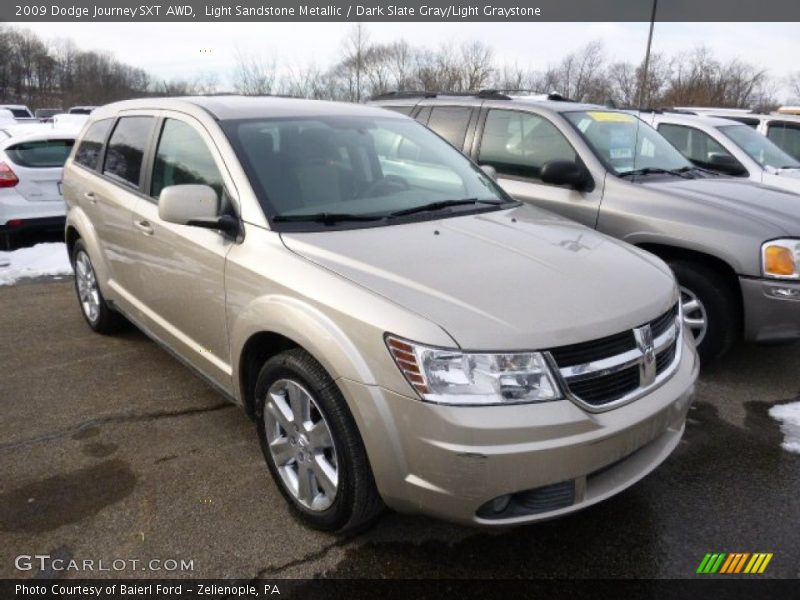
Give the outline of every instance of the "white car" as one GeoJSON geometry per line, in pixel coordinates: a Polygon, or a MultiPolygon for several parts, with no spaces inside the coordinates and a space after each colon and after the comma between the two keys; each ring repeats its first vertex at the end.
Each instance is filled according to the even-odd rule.
{"type": "Polygon", "coordinates": [[[800,162],[779,148],[767,138],[745,124],[722,118],[667,112],[641,113],[640,117],[654,127],[696,166],[725,174],[749,179],[782,190],[800,194],[800,162]]]}
{"type": "Polygon", "coordinates": [[[1,104],[0,109],[6,109],[10,111],[17,122],[38,122],[33,113],[26,105],[5,104],[1,104]]]}
{"type": "Polygon", "coordinates": [[[35,230],[63,230],[65,218],[65,205],[63,200],[61,182],[63,166],[74,144],[77,132],[72,130],[57,130],[50,128],[43,128],[38,131],[0,139],[0,244],[6,249],[10,249],[13,237],[19,233],[35,230]]]}
{"type": "Polygon", "coordinates": [[[768,138],[785,152],[794,158],[800,161],[800,112],[782,112],[786,111],[793,111],[793,107],[785,107],[771,113],[754,111],[746,109],[709,108],[703,107],[680,107],[676,109],[687,113],[724,118],[736,121],[749,126],[768,138]]]}

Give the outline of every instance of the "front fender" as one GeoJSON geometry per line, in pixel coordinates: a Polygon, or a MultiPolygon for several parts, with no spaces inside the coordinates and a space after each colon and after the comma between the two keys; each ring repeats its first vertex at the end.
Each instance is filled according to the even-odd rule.
{"type": "MultiPolygon", "coordinates": [[[[289,339],[306,350],[323,366],[333,379],[345,378],[375,386],[378,379],[375,372],[378,357],[386,354],[385,359],[388,365],[392,366],[379,331],[370,336],[370,327],[365,325],[363,331],[358,331],[360,344],[367,343],[367,351],[359,350],[351,338],[338,323],[318,308],[293,297],[282,295],[268,295],[254,299],[236,314],[232,321],[230,335],[233,358],[233,373],[241,373],[242,352],[250,338],[264,332],[278,334],[289,339]],[[369,364],[364,355],[372,356],[374,364],[369,364]]],[[[244,396],[239,377],[234,377],[234,389],[236,398],[243,402],[244,396]]]]}

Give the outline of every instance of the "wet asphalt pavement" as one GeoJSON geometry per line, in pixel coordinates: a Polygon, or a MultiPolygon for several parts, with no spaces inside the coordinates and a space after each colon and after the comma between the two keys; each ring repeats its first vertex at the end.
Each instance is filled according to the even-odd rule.
{"type": "MultiPolygon", "coordinates": [[[[764,576],[800,578],[800,456],[783,450],[781,426],[766,413],[772,405],[800,400],[800,345],[775,347],[740,345],[720,364],[703,372],[683,442],[663,466],[627,492],[578,514],[555,521],[499,532],[472,530],[421,517],[386,513],[372,529],[347,540],[307,530],[294,521],[267,473],[251,421],[134,328],[114,337],[97,336],[83,323],[69,280],[0,287],[0,416],[0,577],[52,576],[51,572],[15,571],[14,558],[23,553],[82,559],[193,560],[193,570],[170,575],[198,577],[453,577],[507,578],[528,577],[691,577],[706,552],[771,552],[775,554],[764,576]]],[[[120,572],[68,574],[74,576],[158,577],[171,573],[126,569],[120,572]]]]}

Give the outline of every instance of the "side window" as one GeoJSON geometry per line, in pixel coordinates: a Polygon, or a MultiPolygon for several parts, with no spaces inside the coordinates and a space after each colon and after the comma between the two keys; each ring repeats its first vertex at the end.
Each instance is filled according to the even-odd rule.
{"type": "Polygon", "coordinates": [[[576,152],[561,132],[548,120],[538,115],[523,112],[502,110],[490,110],[487,116],[479,154],[479,163],[493,166],[499,174],[533,178],[538,178],[544,164],[554,160],[577,161],[576,152]]]}
{"type": "Polygon", "coordinates": [[[414,106],[384,106],[383,108],[408,116],[409,116],[413,110],[414,106]]]}
{"type": "Polygon", "coordinates": [[[462,150],[472,110],[468,107],[446,106],[436,106],[432,110],[427,126],[445,139],[458,149],[462,150]]]}
{"type": "Polygon", "coordinates": [[[662,123],[656,129],[687,158],[696,165],[711,169],[717,168],[724,162],[729,164],[738,163],[734,156],[708,134],[695,128],[681,125],[662,123]]]}
{"type": "Polygon", "coordinates": [[[160,137],[153,167],[150,195],[157,198],[164,187],[183,184],[203,184],[211,186],[221,198],[223,186],[222,177],[209,149],[199,133],[190,125],[174,119],[166,119],[160,137]]]}
{"type": "Polygon", "coordinates": [[[785,152],[800,161],[800,123],[783,121],[771,121],[768,126],[767,137],[785,152]]]}
{"type": "Polygon", "coordinates": [[[95,122],[89,128],[86,133],[80,141],[74,159],[75,162],[91,169],[97,169],[101,150],[108,132],[114,119],[104,119],[95,122]]]}
{"type": "Polygon", "coordinates": [[[151,134],[154,121],[154,117],[138,116],[120,118],[109,140],[103,170],[103,174],[122,183],[138,188],[140,184],[140,180],[144,151],[151,134]]]}

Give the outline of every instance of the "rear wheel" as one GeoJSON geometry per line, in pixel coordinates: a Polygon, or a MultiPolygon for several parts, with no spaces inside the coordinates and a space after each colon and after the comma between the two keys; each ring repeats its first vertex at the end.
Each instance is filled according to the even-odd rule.
{"type": "Polygon", "coordinates": [[[347,532],[364,527],[381,512],[383,505],[376,488],[364,447],[355,423],[337,386],[319,363],[302,349],[291,349],[268,360],[260,371],[255,388],[257,430],[265,459],[274,480],[300,520],[313,528],[330,531],[347,532]]]}
{"type": "Polygon", "coordinates": [[[97,278],[90,258],[82,240],[78,240],[73,247],[72,262],[75,275],[75,287],[82,313],[89,326],[97,333],[106,334],[118,331],[125,321],[121,315],[109,307],[104,298],[97,283],[97,278]]]}
{"type": "Polygon", "coordinates": [[[3,250],[8,251],[12,251],[12,236],[10,232],[7,231],[0,234],[0,246],[3,250]]]}
{"type": "Polygon", "coordinates": [[[701,359],[705,363],[709,363],[718,358],[728,351],[738,336],[740,327],[738,307],[735,297],[726,279],[714,270],[706,266],[686,261],[675,260],[669,263],[674,272],[679,283],[685,331],[693,336],[701,359]]]}

